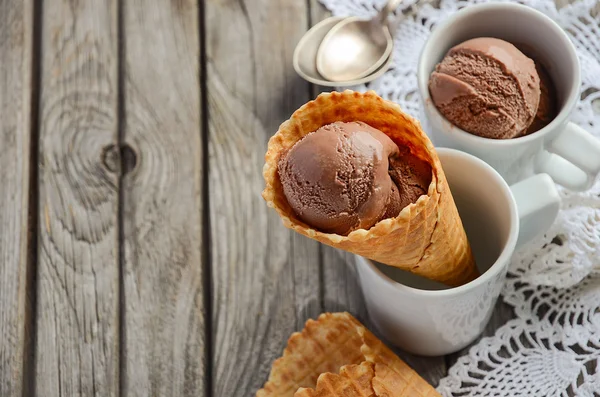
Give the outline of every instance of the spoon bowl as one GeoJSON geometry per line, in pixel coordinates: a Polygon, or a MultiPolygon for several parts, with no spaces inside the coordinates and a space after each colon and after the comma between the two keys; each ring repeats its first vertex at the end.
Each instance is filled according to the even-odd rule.
{"type": "Polygon", "coordinates": [[[365,19],[357,17],[346,18],[336,24],[324,37],[317,51],[316,68],[323,77],[331,81],[345,81],[363,78],[371,74],[381,66],[391,54],[393,46],[393,39],[387,22],[389,14],[398,7],[402,0],[389,0],[383,8],[373,19],[365,19]]]}
{"type": "Polygon", "coordinates": [[[330,17],[318,23],[309,30],[301,39],[295,49],[293,56],[293,66],[295,70],[302,78],[314,84],[330,87],[342,87],[353,86],[367,83],[379,77],[388,70],[392,60],[392,55],[388,56],[384,61],[373,73],[358,79],[354,79],[343,81],[333,81],[325,79],[318,71],[316,66],[317,52],[324,38],[331,29],[345,18],[340,17],[330,17]]]}
{"type": "Polygon", "coordinates": [[[318,49],[316,62],[317,70],[327,79],[333,81],[344,81],[358,79],[369,75],[379,68],[388,58],[393,48],[393,40],[387,26],[381,26],[377,21],[364,19],[357,17],[351,17],[343,20],[338,23],[327,33],[318,49]]]}

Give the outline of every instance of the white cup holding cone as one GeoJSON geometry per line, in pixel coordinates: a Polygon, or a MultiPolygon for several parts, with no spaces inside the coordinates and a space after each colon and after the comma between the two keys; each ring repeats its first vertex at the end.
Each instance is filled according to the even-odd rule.
{"type": "Polygon", "coordinates": [[[449,18],[434,30],[422,50],[417,71],[418,85],[433,142],[437,146],[459,149],[479,157],[494,167],[510,185],[537,173],[547,173],[559,184],[573,191],[582,191],[590,188],[600,171],[600,141],[583,129],[568,120],[579,99],[581,83],[580,67],[575,48],[564,31],[551,19],[535,9],[515,3],[485,3],[464,8],[449,18]],[[441,114],[433,103],[429,90],[429,79],[432,72],[450,48],[469,39],[479,37],[493,37],[505,40],[516,45],[534,49],[540,61],[546,66],[557,90],[559,111],[556,117],[545,127],[528,135],[511,139],[490,139],[471,134],[453,125],[441,114]]]}
{"type": "MultiPolygon", "coordinates": [[[[517,206],[510,190],[499,174],[481,160],[461,152],[441,150],[447,164],[442,164],[440,157],[418,122],[408,115],[396,104],[382,99],[373,92],[360,93],[348,91],[325,93],[296,110],[269,141],[263,171],[265,182],[263,197],[269,206],[277,211],[286,227],[317,241],[386,264],[381,267],[388,270],[399,268],[456,288],[443,291],[429,291],[396,283],[375,269],[374,262],[358,261],[362,284],[372,316],[389,340],[409,350],[424,354],[442,354],[455,350],[468,343],[480,333],[498,295],[510,256],[514,250],[519,233],[517,206]],[[399,146],[403,146],[431,166],[431,178],[427,191],[414,202],[404,207],[397,216],[383,219],[367,229],[356,229],[345,235],[323,232],[305,223],[288,202],[278,170],[278,165],[283,155],[308,134],[337,121],[361,121],[382,132],[399,146]],[[464,323],[459,306],[467,315],[483,313],[484,317],[475,326],[461,327],[455,323],[464,323]],[[432,331],[434,320],[438,319],[438,334],[432,331]],[[459,336],[442,331],[448,328],[449,324],[453,324],[451,330],[459,336]],[[469,239],[461,215],[468,221],[469,239]],[[477,251],[481,257],[478,270],[476,265],[477,251]],[[481,239],[492,241],[488,244],[481,244],[481,239]],[[451,301],[451,306],[445,308],[445,301],[451,301]],[[472,306],[481,306],[475,312],[472,306]],[[468,329],[469,334],[465,336],[463,330],[468,329]],[[448,172],[453,179],[445,177],[448,172]],[[460,215],[455,200],[459,203],[460,215]]],[[[524,194],[534,201],[518,200],[523,221],[522,240],[545,230],[553,221],[558,211],[559,203],[555,186],[547,175],[540,175],[512,188],[518,198],[524,194]]]]}
{"type": "Polygon", "coordinates": [[[469,154],[451,149],[439,148],[438,154],[474,254],[481,276],[467,284],[453,288],[356,255],[356,261],[359,278],[370,317],[383,336],[392,343],[412,353],[431,356],[448,354],[460,350],[475,340],[482,332],[490,317],[502,287],[511,257],[516,248],[547,229],[554,221],[560,206],[560,198],[552,180],[547,174],[538,174],[509,187],[500,174],[485,162],[469,154]]]}

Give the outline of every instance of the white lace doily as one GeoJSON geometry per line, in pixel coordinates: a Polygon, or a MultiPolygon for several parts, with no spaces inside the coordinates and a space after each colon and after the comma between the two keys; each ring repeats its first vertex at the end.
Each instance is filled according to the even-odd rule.
{"type": "MultiPolygon", "coordinates": [[[[438,390],[445,396],[600,396],[600,180],[587,193],[572,193],[559,188],[563,199],[562,208],[556,222],[546,234],[524,247],[514,256],[503,293],[503,299],[514,308],[517,317],[498,329],[493,337],[484,338],[451,368],[447,377],[441,380],[438,390]]],[[[572,120],[600,138],[600,7],[597,0],[580,0],[558,9],[553,0],[523,0],[519,3],[536,8],[552,18],[565,29],[577,49],[582,69],[581,101],[572,116],[572,120]]],[[[427,3],[418,7],[415,15],[400,22],[395,33],[396,42],[392,67],[378,80],[353,89],[360,90],[373,89],[382,96],[398,103],[409,113],[418,118],[423,119],[417,87],[416,73],[419,54],[433,26],[461,8],[484,0],[442,0],[437,8],[427,3]]],[[[354,15],[373,16],[387,0],[319,0],[336,16],[354,15]]],[[[416,0],[404,1],[405,7],[410,7],[416,0]]]]}

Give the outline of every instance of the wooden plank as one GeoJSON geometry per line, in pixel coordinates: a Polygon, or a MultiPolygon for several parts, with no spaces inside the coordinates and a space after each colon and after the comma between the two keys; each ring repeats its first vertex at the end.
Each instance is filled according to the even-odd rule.
{"type": "MultiPolygon", "coordinates": [[[[352,255],[326,246],[322,246],[322,255],[324,298],[324,311],[336,311],[345,310],[351,312],[367,325],[370,329],[377,333],[375,327],[369,320],[354,265],[354,259],[352,255]]],[[[439,381],[446,373],[446,361],[444,357],[420,357],[395,349],[396,353],[402,358],[422,376],[433,385],[437,385],[439,381]]],[[[310,0],[312,26],[332,14],[317,0],[310,0]]],[[[332,90],[324,87],[313,86],[313,95],[317,96],[320,92],[332,90]]]]}
{"type": "Polygon", "coordinates": [[[117,144],[117,24],[116,1],[100,0],[90,2],[63,0],[46,0],[43,5],[42,26],[42,52],[39,191],[40,196],[39,217],[40,221],[38,270],[36,360],[35,364],[36,396],[117,396],[119,387],[118,310],[119,287],[117,210],[118,206],[118,175],[107,168],[103,160],[108,148],[117,144]]]}
{"type": "Polygon", "coordinates": [[[124,266],[124,311],[125,331],[123,348],[125,353],[123,391],[125,396],[205,396],[205,335],[202,256],[202,159],[200,80],[200,51],[197,1],[193,0],[167,2],[160,0],[127,0],[123,5],[125,109],[124,152],[123,206],[124,266]]]}
{"type": "Polygon", "coordinates": [[[23,394],[24,371],[24,357],[27,351],[26,323],[28,316],[27,310],[28,280],[32,269],[28,269],[28,223],[29,199],[31,94],[32,90],[32,28],[33,5],[31,1],[16,2],[7,0],[0,0],[0,148],[0,187],[0,225],[4,232],[0,244],[0,334],[2,338],[0,345],[0,396],[19,396],[23,394]]]}
{"type": "Polygon", "coordinates": [[[267,207],[260,195],[264,186],[262,171],[268,138],[277,131],[280,123],[309,98],[309,85],[298,77],[291,66],[294,46],[307,28],[307,2],[294,0],[242,0],[238,1],[206,1],[206,12],[209,131],[209,180],[213,301],[213,395],[218,396],[246,396],[255,392],[266,380],[273,360],[280,355],[290,334],[302,328],[307,317],[316,317],[320,311],[318,243],[284,229],[277,214],[267,207]]]}

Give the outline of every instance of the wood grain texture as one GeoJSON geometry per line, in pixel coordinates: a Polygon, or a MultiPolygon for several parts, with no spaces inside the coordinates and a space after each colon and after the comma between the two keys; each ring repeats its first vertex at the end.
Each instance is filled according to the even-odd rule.
{"type": "Polygon", "coordinates": [[[27,343],[25,334],[26,306],[28,270],[28,228],[30,149],[30,117],[32,65],[32,25],[33,5],[31,1],[17,2],[6,0],[0,0],[0,148],[0,187],[0,227],[4,232],[0,241],[0,333],[2,340],[0,344],[0,396],[18,396],[22,394],[25,345],[27,343]]]}
{"type": "Polygon", "coordinates": [[[213,396],[245,396],[253,394],[266,380],[273,360],[280,355],[291,333],[302,328],[306,319],[320,314],[319,261],[318,244],[284,228],[277,214],[267,207],[261,195],[264,185],[262,170],[268,139],[291,113],[309,99],[309,85],[296,75],[292,67],[292,56],[295,45],[307,28],[307,2],[294,0],[224,0],[206,2],[206,12],[209,132],[209,178],[213,304],[213,396]]]}
{"type": "MultiPolygon", "coordinates": [[[[324,311],[337,311],[346,310],[352,313],[377,335],[377,331],[367,314],[363,296],[357,278],[353,255],[322,245],[322,252],[324,311]]],[[[412,367],[425,379],[436,387],[439,381],[446,373],[446,361],[444,357],[420,357],[395,349],[396,353],[412,367]]],[[[311,12],[311,24],[314,25],[332,14],[317,0],[310,0],[311,12]]],[[[325,87],[313,86],[313,95],[317,96],[321,92],[331,90],[325,87]]]]}
{"type": "Polygon", "coordinates": [[[124,349],[124,396],[205,396],[205,328],[202,286],[202,164],[200,74],[200,51],[197,1],[193,0],[168,1],[126,0],[123,5],[125,112],[124,142],[133,152],[124,157],[123,181],[124,291],[123,301],[125,326],[124,349]]]}
{"type": "Polygon", "coordinates": [[[117,242],[118,176],[106,168],[103,159],[106,148],[117,143],[117,24],[116,1],[108,0],[89,1],[46,0],[43,5],[41,98],[40,105],[39,233],[36,358],[35,366],[36,396],[117,396],[119,383],[118,316],[118,247],[117,242]]]}

